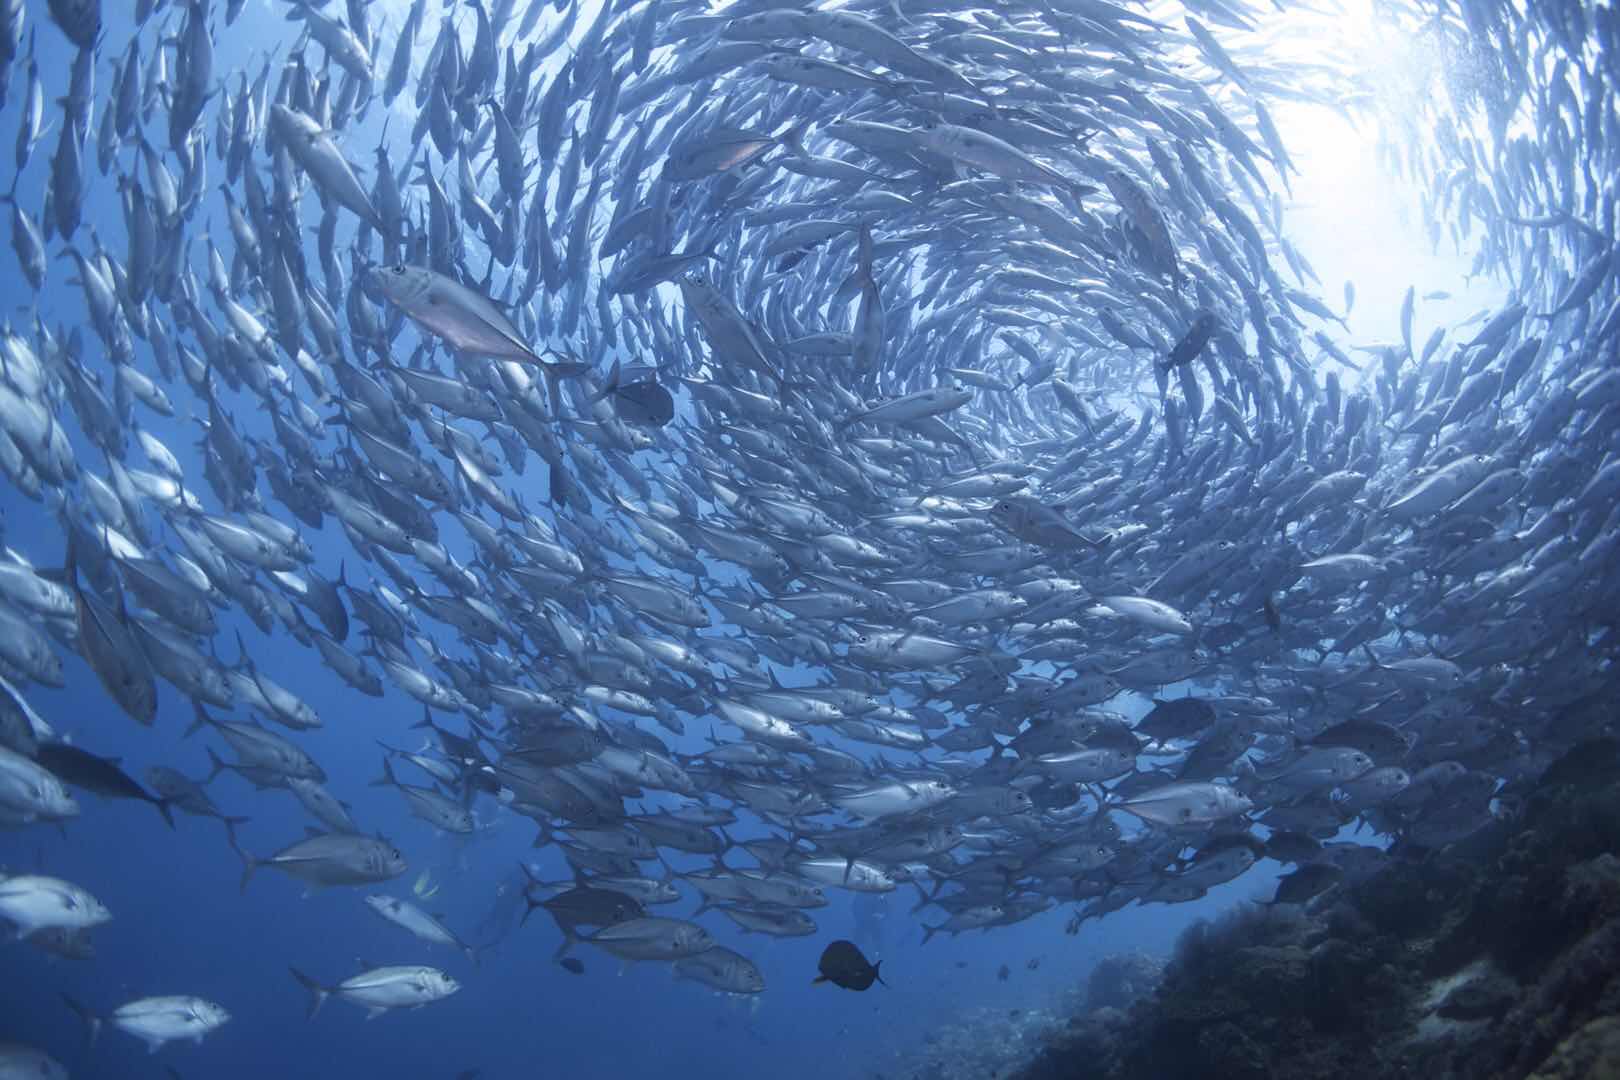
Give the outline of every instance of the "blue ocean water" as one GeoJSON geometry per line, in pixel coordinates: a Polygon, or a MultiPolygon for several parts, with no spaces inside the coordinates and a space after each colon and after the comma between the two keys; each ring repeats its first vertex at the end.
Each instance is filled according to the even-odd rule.
{"type": "MultiPolygon", "coordinates": [[[[815,937],[780,940],[744,935],[714,913],[697,920],[760,966],[769,990],[742,1000],[673,977],[666,964],[628,964],[588,948],[575,948],[585,973],[575,976],[552,961],[560,933],[543,911],[518,927],[517,867],[526,862],[543,881],[564,881],[570,874],[555,848],[535,848],[535,825],[482,798],[473,837],[446,837],[410,815],[397,792],[378,785],[379,741],[414,751],[422,744],[421,706],[387,682],[381,700],[352,693],[281,629],[267,636],[236,611],[221,613],[220,660],[237,663],[236,634],[259,671],[299,694],[324,720],[323,728],[298,735],[361,825],[395,842],[411,864],[404,877],[374,888],[317,890],[265,868],[242,887],[242,865],[219,822],[180,814],[172,831],[150,806],[81,795],[82,814],[67,825],[0,832],[0,868],[59,876],[89,888],[114,914],[95,934],[95,958],[71,961],[12,944],[0,950],[0,1038],[43,1047],[79,1077],[416,1077],[638,1076],[818,1080],[846,1076],[911,1076],[939,1032],[976,1024],[995,1039],[1039,1013],[1057,1016],[1099,959],[1125,951],[1165,952],[1187,923],[1271,891],[1279,869],[1269,862],[1192,903],[1126,908],[1067,935],[1068,905],[995,931],[936,936],[925,948],[920,925],[941,918],[938,908],[913,913],[919,891],[908,884],[879,899],[832,889],[815,937]],[[330,1001],[312,1021],[292,967],[330,985],[368,965],[430,962],[456,976],[463,989],[443,1002],[370,1020],[348,1002],[330,1001]],[[102,1014],[133,997],[194,993],[226,1006],[233,1020],[197,1045],[176,1042],[149,1058],[136,1040],[107,1029],[93,1048],[65,995],[102,1014]],[[412,898],[483,950],[477,965],[450,949],[433,949],[374,917],[361,900],[370,891],[412,898]],[[881,963],[887,985],[857,994],[811,983],[822,947],[834,937],[850,938],[881,963]]],[[[194,719],[190,702],[162,683],[155,729],[141,729],[117,709],[80,656],[64,648],[67,687],[30,690],[29,700],[61,733],[139,776],[158,763],[199,778],[211,768],[207,748],[229,757],[212,731],[182,736],[194,719]]],[[[288,791],[262,790],[226,771],[208,789],[224,813],[252,818],[235,832],[242,848],[263,858],[302,836],[310,820],[288,791]]],[[[215,25],[216,70],[226,88],[285,56],[297,32],[276,4],[250,3],[233,26],[215,25]]],[[[36,319],[64,334],[84,321],[84,298],[57,244],[44,289],[34,298],[9,259],[0,268],[10,324],[26,334],[36,319]]],[[[41,567],[60,566],[65,558],[62,529],[52,511],[0,486],[5,544],[41,567]]],[[[176,418],[149,417],[190,476],[202,476],[198,402],[175,380],[176,418]]],[[[359,585],[370,578],[334,519],[321,532],[302,527],[320,573],[359,585]]],[[[26,5],[50,98],[59,93],[74,55],[40,1],[26,5]]],[[[94,175],[80,244],[124,235],[115,178],[94,175]]],[[[271,424],[250,393],[221,393],[232,422],[247,438],[275,442],[271,424]]],[[[132,32],[123,0],[105,5],[106,34],[95,73],[99,88],[132,32]]],[[[41,207],[49,177],[49,133],[10,191],[21,206],[41,207]]],[[[351,160],[363,161],[381,136],[385,110],[377,107],[343,134],[351,160]]],[[[214,197],[188,226],[197,267],[205,223],[217,243],[228,237],[222,201],[214,197]]],[[[532,459],[528,471],[504,481],[533,508],[546,504],[545,469],[532,459]]],[[[682,754],[706,749],[707,719],[666,740],[682,754]]],[[[173,3],[142,31],[143,51],[180,19],[173,3]]],[[[778,671],[788,686],[812,683],[819,672],[803,667],[778,671]]],[[[73,430],[80,462],[99,464],[100,450],[73,430]]],[[[752,820],[729,830],[736,841],[772,834],[752,820]]],[[[657,912],[684,917],[699,899],[688,887],[680,904],[657,912]]],[[[701,870],[704,860],[667,852],[674,870],[701,870]]],[[[19,77],[0,127],[8,131],[18,115],[19,77]]],[[[649,471],[667,466],[649,451],[634,459],[649,471]]],[[[1139,717],[1148,703],[1135,696],[1118,708],[1139,717]]],[[[88,363],[97,364],[99,345],[84,327],[88,363]]],[[[152,515],[155,544],[175,544],[152,515]]],[[[429,628],[446,649],[456,649],[454,635],[429,628]]],[[[118,168],[128,168],[133,150],[120,149],[118,168]]],[[[673,803],[649,794],[647,809],[673,803]]]]}
{"type": "MultiPolygon", "coordinates": [[[[483,807],[492,825],[471,839],[448,838],[410,815],[394,790],[367,785],[379,775],[378,740],[415,751],[421,744],[421,706],[389,684],[381,701],[349,690],[283,631],[267,637],[237,612],[221,613],[222,660],[233,662],[232,632],[239,632],[260,671],[302,696],[324,720],[324,728],[296,736],[328,772],[327,787],[350,805],[357,821],[397,843],[412,867],[402,879],[374,888],[315,890],[266,868],[239,891],[242,867],[218,822],[179,813],[173,832],[149,805],[81,796],[82,814],[66,828],[0,832],[0,866],[81,882],[110,908],[114,920],[94,933],[95,959],[74,962],[21,946],[6,946],[0,990],[0,1037],[45,1048],[80,1078],[228,1077],[454,1077],[471,1068],[490,1078],[549,1076],[779,1077],[783,1080],[886,1074],[925,1051],[925,1038],[981,1010],[1041,1010],[1079,983],[1099,957],[1136,948],[1163,952],[1186,922],[1267,887],[1258,872],[1194,905],[1124,911],[1065,937],[1061,908],[1014,927],[937,938],[924,949],[911,887],[870,902],[883,917],[856,918],[857,895],[830,889],[831,907],[814,912],[822,932],[805,939],[742,938],[717,914],[699,920],[758,964],[770,989],[755,1000],[738,1000],[674,978],[665,964],[632,965],[583,947],[584,977],[572,975],[551,960],[561,934],[544,912],[507,931],[522,907],[509,899],[518,862],[532,862],[545,880],[565,880],[569,872],[554,850],[534,852],[531,822],[483,807]],[[463,991],[428,1008],[366,1020],[355,1006],[331,1000],[313,1022],[304,1019],[309,999],[287,970],[293,966],[330,985],[371,964],[435,963],[462,981],[463,991]],[[198,1046],[177,1041],[152,1057],[130,1036],[106,1029],[93,1049],[65,994],[102,1013],[134,997],[192,993],[225,1005],[233,1020],[198,1046]],[[502,938],[475,966],[451,950],[430,948],[374,916],[361,901],[371,891],[415,899],[469,942],[488,924],[502,938]],[[886,985],[861,995],[811,983],[824,942],[843,935],[883,963],[886,985]],[[431,898],[413,896],[412,885],[430,874],[431,898]]],[[[194,720],[189,700],[163,683],[155,730],[142,730],[116,708],[80,656],[65,652],[68,685],[30,693],[33,705],[75,743],[120,761],[132,777],[160,763],[199,779],[209,771],[208,745],[229,761],[229,750],[209,731],[181,737],[194,720]]],[[[237,831],[244,849],[263,857],[301,837],[310,819],[288,791],[260,791],[228,771],[208,787],[223,812],[253,819],[237,831]]],[[[267,5],[253,3],[227,32],[215,32],[217,72],[256,74],[269,42],[281,60],[296,31],[267,5]]],[[[5,543],[43,567],[62,564],[63,532],[48,510],[0,486],[5,543]]],[[[83,319],[84,302],[67,259],[53,259],[45,290],[6,315],[22,331],[37,318],[66,331],[83,319]]],[[[176,382],[177,418],[151,420],[191,477],[202,474],[194,401],[176,382]]],[[[334,518],[322,532],[302,528],[320,572],[335,579],[345,558],[352,584],[366,580],[334,518]]],[[[98,176],[85,202],[86,226],[110,243],[124,231],[113,181],[98,176]]],[[[30,0],[42,73],[59,83],[72,61],[72,48],[30,0]]],[[[249,394],[220,394],[242,434],[273,442],[270,425],[249,394]]],[[[48,135],[13,192],[23,206],[40,207],[48,179],[48,135]]],[[[126,14],[110,3],[98,83],[129,32],[126,14]]],[[[535,505],[545,502],[544,470],[534,467],[511,483],[535,505]]],[[[383,125],[381,108],[344,139],[353,148],[372,146],[383,125]]],[[[204,219],[220,243],[228,236],[221,201],[211,199],[204,219]]],[[[689,753],[706,748],[694,725],[674,746],[689,753]]],[[[26,288],[9,259],[2,273],[19,301],[26,288]]],[[[682,903],[658,912],[684,916],[698,901],[689,887],[682,903]]],[[[96,462],[100,452],[74,432],[81,461],[96,462]]],[[[701,869],[702,861],[670,854],[677,869],[701,869]]],[[[735,840],[765,833],[744,826],[732,830],[735,840]]]]}

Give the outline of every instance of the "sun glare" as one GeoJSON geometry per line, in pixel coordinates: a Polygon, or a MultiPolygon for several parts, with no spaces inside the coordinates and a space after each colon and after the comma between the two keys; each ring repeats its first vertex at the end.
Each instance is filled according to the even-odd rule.
{"type": "MultiPolygon", "coordinates": [[[[1407,287],[1416,287],[1419,341],[1433,325],[1454,323],[1500,299],[1501,287],[1489,280],[1469,279],[1470,254],[1456,251],[1448,233],[1441,229],[1438,249],[1433,243],[1418,192],[1411,180],[1395,175],[1379,155],[1379,118],[1372,109],[1347,111],[1335,106],[1291,102],[1277,106],[1272,113],[1300,175],[1294,179],[1285,222],[1290,236],[1321,277],[1324,296],[1342,303],[1344,281],[1353,282],[1356,298],[1348,323],[1355,343],[1399,341],[1399,314],[1407,287]]],[[[1306,13],[1296,15],[1303,23],[1289,39],[1333,39],[1335,63],[1354,64],[1360,82],[1387,90],[1392,82],[1410,86],[1421,81],[1413,71],[1395,71],[1397,65],[1413,63],[1413,54],[1367,0],[1345,0],[1342,14],[1306,13]]]]}

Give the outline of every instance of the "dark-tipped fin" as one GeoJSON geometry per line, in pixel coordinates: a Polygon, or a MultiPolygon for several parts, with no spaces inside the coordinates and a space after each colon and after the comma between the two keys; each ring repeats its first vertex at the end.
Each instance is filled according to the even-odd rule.
{"type": "Polygon", "coordinates": [[[94,1046],[102,1024],[103,1020],[74,998],[64,993],[62,997],[66,1003],[79,1018],[84,1021],[87,1026],[87,1048],[94,1046]]]}
{"type": "Polygon", "coordinates": [[[320,1010],[326,999],[329,995],[329,991],[318,983],[297,969],[289,967],[290,972],[311,995],[311,1000],[306,1018],[312,1020],[320,1010]]]}

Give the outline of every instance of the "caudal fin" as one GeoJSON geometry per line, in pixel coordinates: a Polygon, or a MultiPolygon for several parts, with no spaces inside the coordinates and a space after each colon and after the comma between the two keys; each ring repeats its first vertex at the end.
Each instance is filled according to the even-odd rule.
{"type": "Polygon", "coordinates": [[[386,786],[398,786],[398,782],[392,770],[389,757],[385,756],[382,763],[383,775],[374,780],[370,781],[369,786],[375,787],[386,786]]]}
{"type": "Polygon", "coordinates": [[[560,925],[563,935],[563,940],[553,954],[553,960],[560,962],[573,945],[583,940],[570,926],[560,925]]]}
{"type": "Polygon", "coordinates": [[[317,982],[295,968],[289,967],[290,972],[311,995],[311,1001],[306,1018],[312,1020],[320,1010],[330,992],[317,982]]]}
{"type": "Polygon", "coordinates": [[[520,919],[520,926],[525,925],[528,919],[536,909],[541,908],[545,906],[544,901],[538,901],[525,892],[524,899],[526,906],[525,910],[520,919]]]}
{"type": "MultiPolygon", "coordinates": [[[[239,882],[239,892],[244,893],[252,876],[260,864],[259,860],[250,853],[237,846],[237,851],[244,861],[244,869],[239,882]]],[[[234,847],[235,845],[234,832],[229,835],[234,847]]]]}
{"type": "Polygon", "coordinates": [[[206,711],[199,702],[193,701],[194,715],[194,721],[183,734],[181,738],[188,738],[196,732],[214,723],[213,719],[206,711]]]}
{"type": "Polygon", "coordinates": [[[209,784],[217,777],[220,772],[228,770],[232,767],[220,759],[211,746],[206,751],[211,764],[211,770],[208,776],[202,783],[205,785],[209,784]]]}
{"type": "Polygon", "coordinates": [[[237,841],[235,830],[236,826],[247,823],[252,819],[242,816],[221,816],[221,820],[227,833],[228,842],[233,849],[240,852],[240,848],[237,841]]]}
{"type": "Polygon", "coordinates": [[[620,387],[621,377],[621,362],[615,358],[609,374],[601,389],[589,397],[590,403],[596,403],[609,397],[620,387]]]}
{"type": "Polygon", "coordinates": [[[578,364],[563,364],[539,361],[547,390],[547,399],[553,411],[560,415],[563,403],[561,394],[560,383],[563,378],[578,376],[589,370],[588,365],[578,364]]]}
{"type": "Polygon", "coordinates": [[[102,1018],[93,1013],[81,1003],[67,994],[62,994],[63,998],[66,1003],[87,1025],[88,1036],[87,1047],[93,1047],[99,1034],[102,1023],[102,1018]]]}

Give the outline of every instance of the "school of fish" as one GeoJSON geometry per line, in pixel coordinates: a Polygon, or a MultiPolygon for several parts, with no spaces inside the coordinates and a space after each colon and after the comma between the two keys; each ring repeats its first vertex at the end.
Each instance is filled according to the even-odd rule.
{"type": "MultiPolygon", "coordinates": [[[[17,126],[16,175],[41,178],[42,204],[10,193],[13,294],[72,291],[78,306],[0,329],[0,471],[57,528],[8,536],[0,574],[0,825],[70,830],[83,792],[221,819],[245,889],[262,869],[341,889],[419,941],[477,956],[442,920],[382,888],[409,870],[408,848],[357,823],[300,736],[325,722],[267,657],[292,639],[366,700],[408,701],[424,732],[389,732],[378,769],[412,814],[448,834],[523,815],[574,874],[526,891],[564,935],[556,958],[583,944],[742,996],[766,989],[758,967],[722,938],[813,935],[830,891],[915,891],[924,941],[1072,907],[1068,931],[1126,905],[1189,902],[1267,859],[1294,866],[1275,902],[1300,903],[1394,856],[1458,843],[1515,806],[1547,763],[1609,722],[1620,604],[1619,8],[1568,1],[1472,0],[1384,5],[1414,44],[1445,59],[1411,86],[1272,55],[1267,28],[1294,0],[731,3],[690,0],[346,0],[133,0],[0,0],[0,124],[17,126]],[[1267,107],[1301,99],[1369,115],[1403,110],[1382,151],[1423,192],[1431,236],[1476,252],[1475,271],[1509,283],[1505,305],[1420,339],[1418,288],[1407,290],[1399,341],[1352,343],[1341,329],[1355,292],[1330,300],[1282,220],[1293,165],[1267,107]],[[31,685],[61,686],[81,661],[162,758],[188,726],[211,744],[208,778],[157,765],[137,780],[29,698],[31,685]],[[302,836],[253,835],[209,793],[220,771],[296,796],[318,828],[302,836]],[[214,49],[253,19],[283,27],[279,40],[230,45],[253,64],[227,71],[214,49]],[[51,35],[77,59],[43,71],[35,53],[51,35]],[[725,921],[654,912],[693,899],[725,921]]],[[[35,944],[71,955],[118,925],[91,883],[13,871],[0,877],[0,914],[35,944]]],[[[333,984],[295,969],[315,1011],[333,996],[375,1013],[477,992],[476,969],[382,966],[333,984]]],[[[73,1004],[87,1020],[160,1046],[226,1025],[231,1003],[166,997],[73,1004]]],[[[3,1046],[0,1075],[66,1075],[35,1049],[3,1046]]]]}

